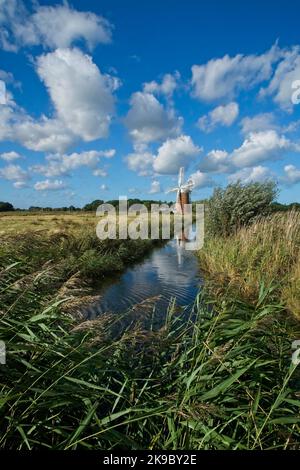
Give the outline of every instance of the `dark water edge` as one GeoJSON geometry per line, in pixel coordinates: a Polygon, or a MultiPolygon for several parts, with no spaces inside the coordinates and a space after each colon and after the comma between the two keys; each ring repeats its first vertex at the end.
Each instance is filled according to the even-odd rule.
{"type": "Polygon", "coordinates": [[[181,308],[192,305],[203,283],[203,278],[201,274],[198,258],[196,252],[186,250],[182,244],[174,238],[162,246],[155,247],[144,259],[130,267],[122,274],[107,280],[98,292],[99,296],[99,301],[95,303],[84,312],[89,319],[95,319],[99,315],[106,313],[123,313],[141,304],[148,307],[151,302],[157,318],[164,317],[171,302],[175,302],[177,307],[181,308]]]}

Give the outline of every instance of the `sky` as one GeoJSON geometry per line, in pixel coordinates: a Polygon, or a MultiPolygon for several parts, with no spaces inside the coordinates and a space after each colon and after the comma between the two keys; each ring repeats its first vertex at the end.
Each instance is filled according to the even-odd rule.
{"type": "Polygon", "coordinates": [[[190,178],[194,183],[193,200],[209,197],[216,186],[223,186],[239,180],[244,183],[269,180],[276,181],[280,190],[278,201],[285,203],[300,201],[300,69],[299,0],[257,1],[212,0],[208,1],[186,0],[78,0],[59,2],[47,0],[0,0],[0,200],[12,202],[15,207],[44,206],[58,207],[73,205],[81,207],[95,199],[109,200],[124,196],[145,199],[171,200],[175,195],[166,192],[176,185],[179,168],[184,166],[186,179],[190,178]]]}

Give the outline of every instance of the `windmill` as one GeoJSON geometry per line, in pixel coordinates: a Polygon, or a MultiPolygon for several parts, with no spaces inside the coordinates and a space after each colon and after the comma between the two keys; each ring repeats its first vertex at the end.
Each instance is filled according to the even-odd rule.
{"type": "Polygon", "coordinates": [[[178,187],[168,190],[167,193],[176,191],[177,193],[175,208],[175,212],[178,213],[182,214],[184,213],[185,205],[190,203],[190,194],[194,187],[194,183],[190,178],[185,184],[184,181],[184,167],[181,167],[179,171],[178,180],[178,187]]]}

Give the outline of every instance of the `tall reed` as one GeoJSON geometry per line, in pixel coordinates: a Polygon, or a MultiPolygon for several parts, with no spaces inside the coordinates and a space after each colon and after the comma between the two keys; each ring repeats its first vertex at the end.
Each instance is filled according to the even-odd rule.
{"type": "Polygon", "coordinates": [[[155,307],[136,308],[122,316],[105,315],[96,320],[78,323],[71,317],[63,313],[63,305],[69,299],[49,296],[48,288],[51,272],[47,267],[31,276],[26,275],[26,267],[17,262],[2,268],[1,275],[1,292],[0,337],[7,345],[7,365],[0,365],[0,448],[8,449],[162,449],[299,449],[300,427],[300,414],[299,376],[296,366],[291,364],[291,341],[298,337],[286,321],[280,304],[268,304],[268,291],[262,288],[255,306],[236,301],[234,305],[213,306],[206,298],[197,297],[192,313],[180,312],[171,304],[164,322],[158,330],[152,329],[155,322],[155,307]]]}
{"type": "MultiPolygon", "coordinates": [[[[272,284],[277,286],[273,293],[277,300],[283,303],[287,309],[300,318],[300,213],[296,211],[285,213],[279,213],[261,219],[249,226],[239,230],[234,234],[227,237],[214,237],[206,239],[204,247],[199,253],[202,268],[215,279],[217,285],[224,286],[232,292],[252,301],[256,301],[262,282],[266,287],[272,284]]],[[[220,293],[224,293],[224,289],[220,289],[220,293]]]]}

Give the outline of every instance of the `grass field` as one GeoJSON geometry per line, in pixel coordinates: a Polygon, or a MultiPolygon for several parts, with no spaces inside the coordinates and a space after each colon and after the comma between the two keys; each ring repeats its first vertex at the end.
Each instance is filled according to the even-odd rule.
{"type": "Polygon", "coordinates": [[[46,231],[49,233],[54,233],[58,231],[64,231],[62,232],[78,230],[85,228],[95,229],[97,221],[95,213],[75,212],[66,213],[58,212],[41,213],[31,212],[6,212],[0,214],[0,236],[19,234],[26,232],[41,232],[46,231]]]}

